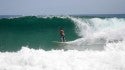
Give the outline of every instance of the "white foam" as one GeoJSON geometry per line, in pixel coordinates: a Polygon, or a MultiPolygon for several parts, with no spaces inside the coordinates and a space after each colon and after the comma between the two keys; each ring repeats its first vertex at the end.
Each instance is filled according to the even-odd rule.
{"type": "Polygon", "coordinates": [[[89,21],[88,23],[85,19],[77,18],[70,17],[71,20],[73,20],[76,26],[76,34],[77,32],[79,36],[82,37],[86,37],[92,34],[90,33],[93,33],[93,31],[90,25],[89,26],[89,21]]]}
{"type": "Polygon", "coordinates": [[[107,18],[103,19],[99,18],[88,18],[90,19],[84,18],[78,18],[70,17],[71,20],[74,21],[74,22],[76,26],[76,31],[81,38],[82,39],[78,39],[72,42],[70,42],[74,44],[75,42],[75,45],[80,46],[84,45],[85,42],[86,44],[86,42],[90,44],[96,44],[100,42],[101,44],[101,42],[103,43],[110,42],[119,41],[123,41],[125,38],[125,31],[124,33],[125,29],[125,19],[119,18],[107,18]]]}
{"type": "Polygon", "coordinates": [[[30,49],[26,47],[23,47],[20,51],[16,52],[1,52],[0,55],[0,70],[124,70],[125,68],[125,50],[124,45],[125,47],[125,42],[121,42],[117,43],[110,43],[106,45],[105,50],[101,51],[97,51],[87,50],[86,51],[70,50],[66,51],[62,50],[57,50],[45,51],[41,49],[37,50],[33,49],[30,49]]]}

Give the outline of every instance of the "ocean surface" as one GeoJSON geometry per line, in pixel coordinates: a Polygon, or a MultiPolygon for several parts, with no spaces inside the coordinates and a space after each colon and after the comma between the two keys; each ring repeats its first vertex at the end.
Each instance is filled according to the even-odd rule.
{"type": "Polygon", "coordinates": [[[58,16],[31,16],[11,15],[1,15],[0,18],[0,70],[125,70],[125,14],[97,14],[93,15],[80,15],[58,16]],[[65,43],[58,43],[54,41],[56,41],[60,42],[60,38],[59,31],[60,28],[64,28],[66,41],[65,43]]]}

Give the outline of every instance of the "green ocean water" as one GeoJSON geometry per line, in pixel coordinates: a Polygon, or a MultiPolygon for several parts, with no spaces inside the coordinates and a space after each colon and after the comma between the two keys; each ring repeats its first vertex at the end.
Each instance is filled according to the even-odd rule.
{"type": "Polygon", "coordinates": [[[60,27],[64,28],[65,33],[66,35],[66,39],[67,41],[71,41],[77,39],[78,37],[75,31],[75,26],[73,22],[68,18],[53,17],[49,17],[43,18],[45,17],[38,17],[40,18],[33,16],[24,16],[26,17],[10,18],[12,19],[8,18],[4,18],[0,19],[0,51],[16,51],[20,50],[22,46],[29,46],[27,47],[37,49],[41,48],[39,49],[49,50],[53,49],[57,49],[60,48],[51,41],[60,41],[60,37],[59,32],[60,27]]]}

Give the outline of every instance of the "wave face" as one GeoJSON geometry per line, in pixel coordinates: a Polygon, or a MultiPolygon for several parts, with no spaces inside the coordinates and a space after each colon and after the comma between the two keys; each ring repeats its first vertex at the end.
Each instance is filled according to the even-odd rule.
{"type": "Polygon", "coordinates": [[[125,32],[125,18],[96,18],[90,17],[66,16],[60,17],[62,16],[44,17],[26,16],[25,17],[9,18],[0,19],[0,51],[15,51],[20,50],[22,46],[27,46],[30,48],[38,49],[41,48],[45,50],[58,49],[72,49],[83,50],[87,49],[98,50],[103,50],[106,43],[111,42],[115,42],[124,41],[125,35],[124,30],[125,32]],[[52,42],[54,41],[60,41],[59,31],[60,27],[63,27],[65,31],[66,36],[66,40],[67,40],[66,44],[60,44],[52,42]]]}
{"type": "Polygon", "coordinates": [[[57,48],[53,43],[53,41],[60,41],[59,30],[61,27],[64,28],[66,36],[66,38],[68,41],[77,39],[78,36],[77,35],[75,32],[75,26],[71,20],[69,18],[65,17],[64,18],[62,17],[40,17],[40,18],[33,16],[29,16],[27,17],[12,18],[8,19],[0,19],[0,47],[1,45],[0,50],[3,51],[12,51],[16,50],[14,51],[21,49],[22,46],[27,46],[27,44],[30,48],[34,48],[36,49],[41,48],[45,50],[53,49],[57,49],[57,48]]]}

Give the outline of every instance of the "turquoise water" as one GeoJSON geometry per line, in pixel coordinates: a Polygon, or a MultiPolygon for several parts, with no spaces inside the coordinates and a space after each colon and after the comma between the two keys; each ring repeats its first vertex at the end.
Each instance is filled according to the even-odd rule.
{"type": "Polygon", "coordinates": [[[40,18],[33,16],[29,16],[25,17],[21,17],[9,19],[8,18],[2,19],[0,19],[0,51],[16,51],[20,49],[21,49],[22,46],[28,46],[29,48],[33,48],[37,49],[41,48],[45,50],[55,49],[59,49],[58,48],[55,44],[54,45],[52,41],[60,41],[60,37],[59,32],[60,27],[64,28],[64,29],[66,36],[66,40],[69,41],[77,39],[78,37],[75,31],[75,26],[73,22],[68,18],[51,17],[43,18],[45,17],[40,17],[40,18]]]}

